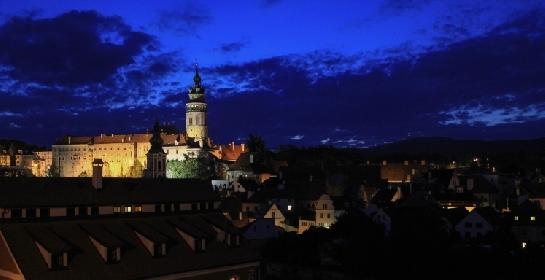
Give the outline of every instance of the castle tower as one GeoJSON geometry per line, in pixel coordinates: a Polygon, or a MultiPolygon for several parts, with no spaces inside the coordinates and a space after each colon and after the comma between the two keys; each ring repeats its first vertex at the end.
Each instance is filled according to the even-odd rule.
{"type": "Polygon", "coordinates": [[[163,139],[161,137],[161,131],[160,126],[158,122],[156,122],[153,128],[153,134],[150,140],[151,147],[147,154],[147,165],[146,176],[148,177],[155,178],[166,177],[166,154],[162,147],[163,143],[163,139]]]}
{"type": "Polygon", "coordinates": [[[189,99],[186,105],[186,132],[188,137],[201,144],[201,148],[205,142],[206,143],[208,138],[207,115],[207,105],[205,101],[205,88],[201,84],[201,79],[196,65],[195,69],[194,84],[189,91],[189,99]]]}

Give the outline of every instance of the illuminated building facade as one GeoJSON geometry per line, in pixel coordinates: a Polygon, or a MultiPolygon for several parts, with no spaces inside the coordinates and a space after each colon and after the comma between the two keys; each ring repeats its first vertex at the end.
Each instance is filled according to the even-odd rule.
{"type": "MultiPolygon", "coordinates": [[[[148,166],[148,153],[152,147],[151,140],[153,134],[147,133],[145,134],[116,134],[87,137],[79,137],[67,136],[60,140],[52,146],[53,170],[61,177],[67,177],[90,176],[92,163],[95,158],[100,158],[103,162],[104,176],[111,177],[144,177],[144,171],[148,166]]],[[[214,155],[224,155],[220,152],[215,152],[211,140],[208,136],[207,115],[207,105],[204,97],[205,89],[201,83],[201,78],[196,68],[194,79],[194,84],[189,90],[189,100],[186,106],[186,133],[173,133],[159,132],[162,143],[162,148],[166,156],[166,160],[183,160],[187,157],[193,158],[204,152],[209,152],[214,155]]],[[[167,170],[163,165],[162,169],[167,170]]]]}

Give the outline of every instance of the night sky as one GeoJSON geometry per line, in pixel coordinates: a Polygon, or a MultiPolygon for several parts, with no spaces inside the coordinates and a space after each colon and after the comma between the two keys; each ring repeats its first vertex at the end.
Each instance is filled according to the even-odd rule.
{"type": "Polygon", "coordinates": [[[543,0],[437,1],[432,0],[338,1],[294,1],[290,0],[242,1],[45,1],[0,0],[0,138],[17,138],[34,144],[49,145],[62,135],[87,135],[146,132],[156,119],[184,127],[185,103],[194,65],[198,62],[208,95],[210,135],[217,142],[242,141],[250,132],[263,136],[269,148],[280,144],[364,147],[413,137],[442,136],[465,139],[509,139],[545,137],[545,5],[543,0]]]}

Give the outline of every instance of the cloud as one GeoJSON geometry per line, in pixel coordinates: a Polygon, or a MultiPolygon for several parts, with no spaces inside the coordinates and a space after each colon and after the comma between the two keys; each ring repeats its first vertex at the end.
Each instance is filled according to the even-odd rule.
{"type": "MultiPolygon", "coordinates": [[[[328,138],[327,144],[346,147],[361,147],[403,139],[408,135],[483,138],[537,137],[545,135],[545,119],[540,116],[545,102],[545,26],[528,14],[481,36],[462,40],[442,47],[411,52],[408,45],[371,55],[367,53],[347,55],[326,51],[271,57],[242,63],[201,67],[201,75],[207,88],[209,132],[216,143],[225,143],[251,132],[262,136],[270,147],[290,141],[308,145],[319,145],[328,138]]],[[[15,122],[25,130],[10,126],[14,120],[12,116],[0,116],[0,127],[4,127],[3,136],[26,139],[39,144],[47,144],[65,134],[92,135],[103,133],[123,133],[144,131],[152,125],[155,118],[184,126],[184,103],[187,98],[185,86],[192,82],[169,76],[187,64],[176,54],[144,51],[136,55],[130,64],[123,65],[101,83],[91,79],[74,86],[55,86],[46,83],[9,81],[0,85],[0,111],[23,115],[15,122]]],[[[122,42],[110,36],[113,46],[122,42]]],[[[1,71],[13,71],[12,67],[1,71]]]]}
{"type": "MultiPolygon", "coordinates": [[[[409,135],[484,138],[494,135],[504,137],[509,134],[506,127],[514,132],[510,135],[545,136],[545,127],[541,128],[536,124],[544,120],[537,113],[524,115],[522,111],[532,108],[532,104],[545,103],[545,52],[545,28],[535,21],[534,26],[526,27],[524,32],[505,33],[496,31],[448,45],[442,48],[428,49],[412,56],[388,57],[374,60],[363,54],[349,56],[328,52],[317,52],[304,55],[279,56],[240,64],[223,65],[207,69],[207,74],[212,77],[214,84],[228,92],[211,101],[210,108],[211,119],[217,119],[227,123],[237,123],[242,129],[235,134],[243,134],[245,129],[257,132],[275,143],[282,143],[282,139],[303,135],[306,144],[322,144],[324,130],[333,131],[335,137],[329,143],[346,146],[366,146],[405,138],[409,135]],[[458,114],[455,110],[478,108],[479,103],[487,113],[475,113],[458,125],[451,120],[458,114]],[[496,116],[502,109],[513,113],[498,121],[496,116]],[[538,128],[530,131],[523,130],[534,124],[538,128]],[[493,122],[496,117],[496,125],[487,125],[486,118],[493,122]]],[[[221,131],[221,124],[211,122],[212,130],[221,131]]]]}
{"type": "Polygon", "coordinates": [[[118,17],[109,17],[101,15],[93,11],[71,11],[52,18],[36,18],[29,16],[23,17],[19,16],[13,17],[0,26],[0,63],[8,68],[7,75],[12,79],[24,82],[33,82],[49,85],[79,85],[89,83],[101,83],[106,81],[121,68],[134,63],[134,59],[145,50],[152,47],[154,40],[152,36],[141,32],[134,31],[118,17]]]}
{"type": "Polygon", "coordinates": [[[487,107],[481,105],[477,106],[462,106],[445,111],[439,113],[445,115],[447,119],[439,122],[444,125],[484,125],[490,127],[505,124],[525,123],[526,122],[536,120],[545,119],[545,103],[533,104],[522,108],[516,106],[503,108],[487,107]]]}
{"type": "Polygon", "coordinates": [[[19,113],[16,113],[8,111],[2,111],[4,112],[0,112],[0,117],[15,117],[19,118],[24,116],[23,115],[19,113]]]}
{"type": "Polygon", "coordinates": [[[329,143],[331,139],[329,138],[324,139],[320,140],[320,143],[324,145],[328,143],[328,141],[329,143]]]}
{"type": "Polygon", "coordinates": [[[280,3],[281,2],[283,1],[281,0],[262,0],[262,3],[264,7],[271,7],[280,3]]]}
{"type": "Polygon", "coordinates": [[[16,123],[12,122],[10,122],[9,125],[10,128],[13,128],[18,129],[22,127],[16,123]]]}
{"type": "Polygon", "coordinates": [[[248,44],[244,42],[232,42],[230,43],[225,43],[220,46],[220,50],[224,53],[231,53],[240,51],[243,48],[248,44]]]}
{"type": "Polygon", "coordinates": [[[156,19],[155,24],[160,30],[172,30],[181,34],[195,34],[199,28],[211,22],[212,21],[212,17],[207,10],[200,8],[195,2],[190,1],[186,2],[185,6],[161,11],[156,19]]]}
{"type": "Polygon", "coordinates": [[[410,10],[420,9],[430,4],[436,0],[384,0],[380,7],[382,11],[387,12],[402,12],[410,10]]]}

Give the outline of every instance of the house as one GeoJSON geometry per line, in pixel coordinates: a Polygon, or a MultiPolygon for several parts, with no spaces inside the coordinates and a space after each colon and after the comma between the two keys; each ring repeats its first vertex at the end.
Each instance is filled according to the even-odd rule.
{"type": "Polygon", "coordinates": [[[469,239],[481,238],[486,236],[494,231],[498,224],[499,220],[499,213],[494,209],[490,207],[480,207],[474,209],[466,216],[461,220],[458,223],[455,227],[455,229],[459,234],[462,238],[469,239]]]}
{"type": "Polygon", "coordinates": [[[102,178],[98,172],[93,174],[93,178],[0,178],[2,193],[0,197],[0,278],[5,279],[114,279],[145,279],[158,277],[172,279],[208,279],[212,278],[225,279],[257,279],[260,265],[259,249],[261,242],[242,239],[242,233],[221,212],[217,198],[209,182],[197,180],[183,180],[120,178],[102,178]]]}
{"type": "Polygon", "coordinates": [[[274,238],[278,237],[279,233],[279,229],[277,228],[273,219],[261,218],[257,218],[256,220],[246,226],[243,230],[243,235],[245,239],[265,239],[274,238]]]}
{"type": "Polygon", "coordinates": [[[479,177],[474,178],[474,186],[472,192],[478,203],[480,207],[491,207],[496,208],[496,201],[498,197],[498,191],[496,187],[493,183],[482,176],[477,176],[479,177]]]}
{"type": "Polygon", "coordinates": [[[274,203],[270,205],[270,206],[263,216],[264,218],[268,218],[274,220],[275,227],[276,226],[284,229],[284,225],[285,217],[283,213],[275,203],[274,203]]]}
{"type": "Polygon", "coordinates": [[[378,206],[374,204],[370,204],[363,210],[364,214],[372,220],[375,224],[380,225],[383,227],[384,232],[385,236],[389,236],[390,234],[392,225],[390,216],[382,209],[378,207],[378,206]]]}
{"type": "Polygon", "coordinates": [[[529,182],[531,183],[526,184],[526,185],[525,189],[528,194],[528,198],[531,202],[536,203],[539,205],[542,210],[545,210],[545,183],[529,182]]]}
{"type": "Polygon", "coordinates": [[[529,245],[540,245],[545,243],[545,212],[537,204],[527,201],[512,210],[511,214],[512,220],[512,231],[515,238],[522,248],[523,248],[529,245]]]}

